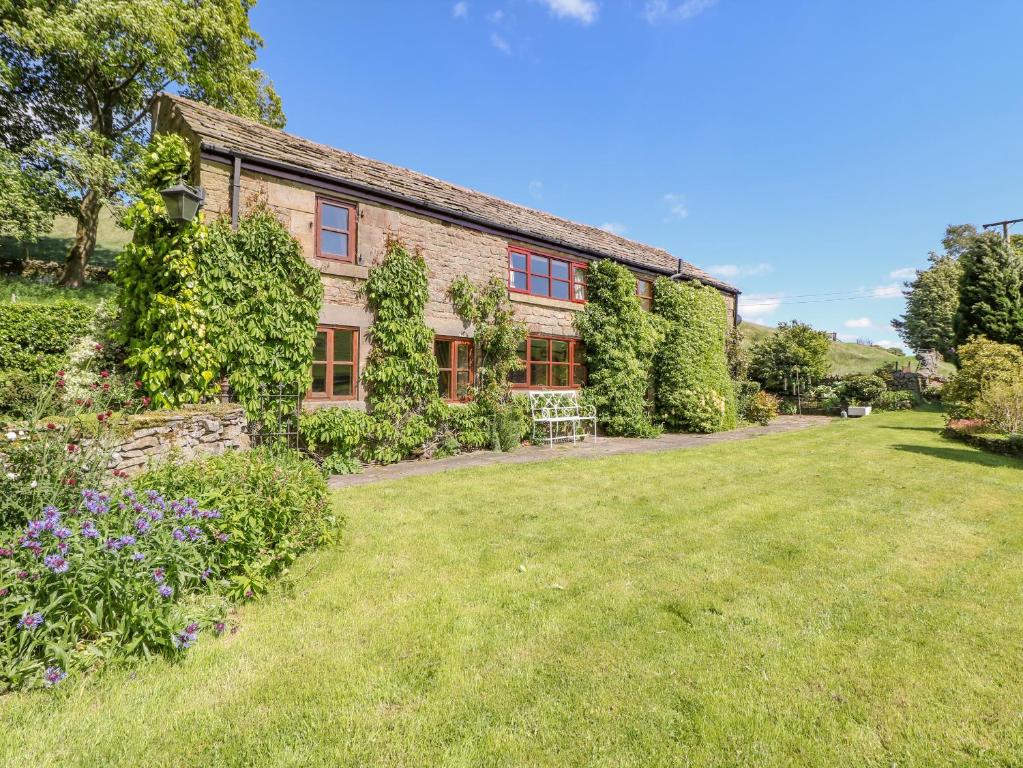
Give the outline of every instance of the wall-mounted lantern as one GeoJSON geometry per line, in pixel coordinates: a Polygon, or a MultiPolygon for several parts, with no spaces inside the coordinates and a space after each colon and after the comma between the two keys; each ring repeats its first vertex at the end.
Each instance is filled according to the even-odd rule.
{"type": "Polygon", "coordinates": [[[176,185],[160,191],[164,203],[168,218],[173,221],[180,222],[189,222],[194,220],[199,210],[203,206],[205,196],[203,187],[193,187],[180,183],[176,185]]]}

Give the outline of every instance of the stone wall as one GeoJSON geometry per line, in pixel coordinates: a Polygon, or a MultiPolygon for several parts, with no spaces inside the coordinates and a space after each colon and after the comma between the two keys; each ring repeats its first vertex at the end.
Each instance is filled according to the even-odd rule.
{"type": "Polygon", "coordinates": [[[183,459],[220,454],[230,450],[246,450],[249,446],[249,438],[245,430],[246,421],[243,409],[235,405],[212,405],[186,408],[178,411],[154,412],[125,417],[117,426],[110,469],[133,473],[143,470],[150,460],[165,458],[174,451],[179,451],[183,459]]]}

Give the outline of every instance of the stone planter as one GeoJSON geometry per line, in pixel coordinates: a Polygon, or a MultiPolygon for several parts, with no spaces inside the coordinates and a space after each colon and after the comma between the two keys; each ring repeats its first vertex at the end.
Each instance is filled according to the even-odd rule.
{"type": "Polygon", "coordinates": [[[850,418],[854,418],[868,416],[872,413],[872,406],[849,406],[847,409],[847,414],[850,418]]]}

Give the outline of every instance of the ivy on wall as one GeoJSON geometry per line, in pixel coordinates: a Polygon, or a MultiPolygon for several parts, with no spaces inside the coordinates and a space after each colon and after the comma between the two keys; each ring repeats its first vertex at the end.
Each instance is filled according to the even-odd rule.
{"type": "Polygon", "coordinates": [[[590,265],[588,272],[588,301],[583,311],[576,315],[575,325],[586,347],[588,374],[586,397],[596,408],[599,421],[609,435],[636,437],[651,437],[659,434],[659,428],[652,422],[647,395],[650,390],[653,358],[659,344],[660,334],[650,314],[643,310],[636,294],[636,277],[621,264],[603,260],[590,265]]]}
{"type": "Polygon", "coordinates": [[[159,190],[189,176],[190,152],[182,136],[156,135],[146,153],[140,198],[128,212],[125,223],[135,229],[133,240],[119,256],[116,274],[122,315],[121,334],[128,350],[126,365],[134,370],[157,407],[178,407],[217,394],[221,377],[226,375],[240,402],[251,412],[260,386],[284,384],[286,391],[303,391],[309,387],[312,350],[323,290],[318,272],[304,261],[299,244],[264,203],[242,218],[236,231],[222,220],[207,228],[201,215],[191,222],[171,222],[166,218],[159,190]]]}
{"type": "Polygon", "coordinates": [[[704,433],[734,428],[737,421],[735,395],[729,374],[726,347],[729,325],[726,305],[720,293],[711,287],[694,282],[679,282],[660,277],[655,284],[654,311],[660,321],[663,337],[655,358],[655,393],[656,413],[668,429],[704,433]]]}

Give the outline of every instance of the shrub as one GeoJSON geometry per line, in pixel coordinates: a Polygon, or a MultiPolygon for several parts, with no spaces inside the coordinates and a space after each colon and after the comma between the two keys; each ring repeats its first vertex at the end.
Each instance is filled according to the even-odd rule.
{"type": "Polygon", "coordinates": [[[596,409],[599,421],[609,435],[635,437],[653,437],[660,433],[650,418],[647,396],[652,380],[652,363],[660,337],[650,314],[643,310],[636,295],[636,277],[622,265],[606,260],[592,263],[588,270],[588,301],[583,311],[576,315],[575,324],[586,349],[588,375],[586,390],[587,399],[596,409]]]}
{"type": "Polygon", "coordinates": [[[733,387],[736,394],[736,408],[738,418],[744,421],[749,421],[749,410],[754,397],[762,390],[758,382],[746,380],[738,380],[733,382],[733,387]]]}
{"type": "Polygon", "coordinates": [[[361,449],[369,433],[371,419],[366,413],[353,409],[332,407],[334,408],[320,408],[302,413],[299,424],[300,435],[309,450],[332,459],[332,464],[348,462],[358,462],[361,456],[361,449]]]}
{"type": "Polygon", "coordinates": [[[776,418],[779,412],[779,398],[772,394],[764,391],[758,391],[753,397],[749,405],[747,416],[748,420],[754,423],[764,425],[769,424],[772,419],[776,418]]]}
{"type": "Polygon", "coordinates": [[[948,422],[947,429],[966,435],[972,435],[987,434],[992,432],[992,426],[985,419],[976,418],[972,419],[953,419],[948,422]]]}
{"type": "Polygon", "coordinates": [[[85,668],[102,660],[124,655],[175,654],[193,644],[200,630],[222,620],[224,603],[211,596],[231,569],[224,557],[233,544],[224,538],[220,514],[189,499],[168,502],[156,491],[136,495],[131,490],[108,495],[85,489],[72,507],[49,506],[16,537],[3,542],[0,554],[0,689],[58,684],[68,670],[85,668]]]}
{"type": "Polygon", "coordinates": [[[797,376],[803,386],[810,386],[827,376],[831,366],[828,357],[831,342],[826,334],[798,321],[780,323],[776,332],[756,342],[750,352],[750,377],[759,382],[769,391],[780,393],[790,389],[797,376]]]}
{"type": "Polygon", "coordinates": [[[954,419],[971,418],[977,415],[976,404],[985,388],[998,383],[1010,384],[1023,379],[1023,352],[1016,345],[998,343],[983,337],[975,337],[958,349],[960,364],[958,371],[943,388],[942,397],[947,414],[954,419]]]}
{"type": "Polygon", "coordinates": [[[330,541],[341,520],[328,512],[325,480],[316,465],[295,453],[258,449],[244,452],[231,452],[182,464],[167,462],[140,476],[137,485],[156,490],[165,497],[195,499],[200,507],[220,510],[218,529],[230,537],[220,555],[221,569],[230,582],[228,594],[234,598],[265,592],[271,578],[283,572],[301,552],[315,545],[330,541]]]}
{"type": "Polygon", "coordinates": [[[832,410],[840,407],[841,403],[841,396],[838,387],[835,385],[826,383],[817,385],[808,390],[806,394],[807,400],[814,402],[823,410],[832,410]]]}
{"type": "Polygon", "coordinates": [[[851,374],[838,383],[836,388],[840,396],[846,403],[856,405],[870,405],[876,402],[881,395],[888,390],[884,380],[873,374],[851,374]]]}
{"type": "Polygon", "coordinates": [[[736,421],[735,395],[729,374],[725,343],[728,326],[727,308],[719,292],[713,288],[690,282],[684,283],[662,278],[655,283],[654,312],[661,321],[662,338],[654,361],[656,413],[669,429],[706,433],[734,428],[736,421]]]}
{"type": "Polygon", "coordinates": [[[1011,383],[997,382],[986,387],[975,404],[975,410],[980,417],[986,420],[1001,433],[1011,436],[1023,434],[1023,382],[1016,381],[1011,383]]]}
{"type": "Polygon", "coordinates": [[[918,397],[914,393],[907,391],[897,390],[882,392],[873,402],[874,407],[882,411],[911,410],[918,404],[918,397]]]}

